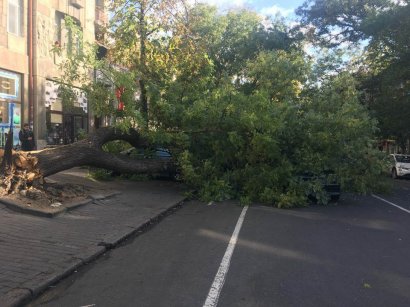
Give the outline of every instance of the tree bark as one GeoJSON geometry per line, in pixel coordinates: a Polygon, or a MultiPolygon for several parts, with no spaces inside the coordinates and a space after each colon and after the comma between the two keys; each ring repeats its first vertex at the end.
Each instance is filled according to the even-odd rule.
{"type": "MultiPolygon", "coordinates": [[[[133,147],[146,148],[148,144],[139,134],[136,130],[130,130],[129,133],[122,133],[112,128],[100,128],[87,138],[78,142],[72,144],[60,146],[56,148],[30,152],[19,152],[13,151],[13,180],[9,178],[8,182],[16,182],[16,177],[23,188],[26,184],[21,183],[21,179],[28,183],[41,180],[45,177],[76,166],[91,166],[108,169],[121,173],[135,173],[140,174],[161,173],[174,170],[173,162],[169,159],[134,159],[124,155],[116,155],[102,151],[102,146],[109,141],[118,140],[123,140],[129,142],[133,147]]],[[[3,192],[11,193],[17,189],[16,186],[3,186],[3,192]]]]}

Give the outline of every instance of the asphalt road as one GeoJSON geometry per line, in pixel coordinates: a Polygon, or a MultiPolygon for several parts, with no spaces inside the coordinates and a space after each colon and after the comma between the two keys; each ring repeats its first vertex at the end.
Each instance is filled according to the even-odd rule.
{"type": "Polygon", "coordinates": [[[239,217],[245,210],[231,201],[210,205],[197,202],[190,202],[147,232],[127,242],[123,246],[111,251],[58,284],[28,306],[168,306],[204,306],[219,268],[224,267],[226,271],[225,280],[215,279],[220,287],[218,306],[410,306],[410,181],[400,180],[395,182],[395,189],[393,195],[381,196],[385,201],[371,196],[344,195],[337,205],[325,207],[317,206],[302,209],[284,210],[260,206],[251,206],[246,212],[231,259],[222,261],[239,217]]]}

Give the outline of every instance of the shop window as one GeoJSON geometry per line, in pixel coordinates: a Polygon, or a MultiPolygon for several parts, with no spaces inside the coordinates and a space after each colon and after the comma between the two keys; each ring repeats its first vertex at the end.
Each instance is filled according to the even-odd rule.
{"type": "Polygon", "coordinates": [[[9,121],[9,111],[8,106],[9,106],[8,102],[4,101],[0,101],[0,124],[3,123],[8,123],[9,121]]]}
{"type": "Polygon", "coordinates": [[[4,76],[0,74],[0,93],[9,97],[16,97],[16,85],[15,80],[6,76],[4,76]]]}
{"type": "Polygon", "coordinates": [[[47,115],[46,120],[48,133],[47,134],[47,143],[50,145],[63,144],[63,136],[62,132],[63,120],[63,108],[61,99],[57,98],[47,107],[47,115]]]}
{"type": "Polygon", "coordinates": [[[53,124],[61,124],[62,122],[62,114],[60,114],[50,113],[50,122],[53,124]]]}
{"type": "Polygon", "coordinates": [[[76,141],[82,137],[88,130],[87,100],[84,92],[78,89],[73,89],[78,99],[72,107],[64,106],[58,92],[59,92],[59,84],[47,79],[45,86],[45,104],[46,108],[47,140],[48,145],[55,145],[68,144],[76,141]]]}
{"type": "Polygon", "coordinates": [[[58,123],[50,123],[46,126],[48,126],[47,143],[49,145],[60,145],[64,144],[63,131],[63,125],[58,123]]]}
{"type": "Polygon", "coordinates": [[[2,70],[0,70],[0,98],[15,100],[20,101],[20,92],[19,88],[20,80],[21,78],[19,74],[17,74],[2,70]]]}
{"type": "Polygon", "coordinates": [[[7,26],[8,32],[19,36],[22,36],[22,32],[23,26],[22,27],[23,19],[23,1],[21,0],[8,0],[8,22],[7,26]]]}
{"type": "Polygon", "coordinates": [[[19,103],[11,102],[4,100],[0,99],[0,147],[5,147],[6,135],[9,131],[10,127],[14,128],[13,129],[13,145],[16,146],[19,144],[18,134],[21,128],[21,107],[19,103]]]}
{"type": "Polygon", "coordinates": [[[56,101],[50,105],[50,111],[57,111],[62,112],[63,110],[63,105],[61,99],[56,99],[56,101]]]}
{"type": "Polygon", "coordinates": [[[10,127],[13,127],[13,143],[15,146],[19,144],[18,133],[21,127],[21,90],[20,86],[21,82],[21,75],[8,71],[0,70],[0,147],[3,147],[4,145],[6,133],[8,132],[10,127]]]}

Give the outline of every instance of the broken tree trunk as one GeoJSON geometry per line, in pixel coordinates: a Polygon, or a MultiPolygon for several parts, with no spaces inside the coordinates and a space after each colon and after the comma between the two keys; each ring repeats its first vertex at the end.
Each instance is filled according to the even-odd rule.
{"type": "Polygon", "coordinates": [[[1,162],[0,165],[0,178],[1,182],[0,187],[0,195],[14,192],[22,187],[25,188],[27,180],[27,176],[25,171],[21,172],[17,172],[20,175],[16,176],[16,165],[14,162],[16,159],[13,149],[13,132],[11,127],[7,135],[6,142],[4,150],[0,151],[1,162]]]}
{"type": "MultiPolygon", "coordinates": [[[[13,151],[12,158],[13,170],[12,175],[12,182],[23,179],[26,184],[13,185],[6,187],[2,184],[3,193],[13,193],[21,187],[36,181],[41,183],[43,178],[67,169],[77,166],[91,166],[108,169],[121,173],[134,173],[141,174],[160,173],[173,169],[173,163],[167,159],[134,159],[124,155],[116,155],[102,151],[102,146],[109,141],[118,140],[123,140],[128,142],[135,147],[145,147],[149,144],[142,138],[136,130],[132,130],[128,133],[122,133],[112,128],[101,128],[85,139],[75,143],[54,148],[30,152],[19,152],[13,151]]],[[[3,184],[5,178],[3,175],[3,184]]]]}

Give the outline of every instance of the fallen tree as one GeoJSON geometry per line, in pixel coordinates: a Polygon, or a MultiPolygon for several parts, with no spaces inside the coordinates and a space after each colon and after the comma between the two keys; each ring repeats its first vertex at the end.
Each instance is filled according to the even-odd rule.
{"type": "MultiPolygon", "coordinates": [[[[115,11],[111,26],[113,37],[108,58],[100,59],[97,46],[83,45],[82,52],[66,52],[67,58],[61,62],[58,94],[65,108],[76,105],[78,86],[85,93],[89,106],[97,117],[109,117],[117,127],[144,127],[144,133],[161,144],[172,144],[182,180],[198,198],[208,201],[221,201],[227,199],[238,199],[244,204],[255,202],[271,204],[280,207],[304,206],[311,195],[324,204],[328,199],[320,179],[323,174],[332,173],[343,189],[363,193],[375,191],[382,185],[381,175],[384,169],[384,156],[374,146],[377,123],[360,102],[355,80],[349,70],[336,74],[333,68],[320,72],[326,67],[336,67],[330,62],[318,63],[316,68],[303,51],[303,44],[285,24],[274,22],[269,26],[256,14],[245,11],[233,12],[223,17],[216,9],[201,5],[183,12],[184,18],[173,20],[165,32],[146,20],[136,27],[135,20],[144,17],[135,15],[145,1],[113,1],[115,11]],[[306,173],[316,174],[317,180],[306,182],[300,176],[306,173]],[[150,29],[159,29],[149,40],[145,35],[148,24],[150,29]],[[90,78],[90,73],[97,70],[104,78],[90,78]],[[149,57],[138,57],[139,53],[146,51],[149,57]]],[[[3,190],[9,194],[28,183],[33,184],[54,173],[79,165],[88,165],[111,169],[118,172],[145,173],[160,172],[170,166],[170,161],[145,159],[140,161],[112,155],[101,150],[102,144],[115,139],[122,140],[131,139],[130,143],[137,147],[144,147],[146,142],[137,132],[122,134],[115,130],[102,129],[81,142],[51,150],[15,154],[8,172],[4,171],[3,190]]],[[[67,33],[80,37],[82,32],[73,21],[66,20],[67,33]]],[[[62,48],[55,50],[57,57],[64,54],[62,48]]],[[[168,10],[160,16],[168,15],[168,10]]]]}
{"type": "Polygon", "coordinates": [[[130,130],[127,134],[115,129],[106,127],[108,128],[101,128],[90,134],[87,138],[72,144],[31,152],[15,151],[9,146],[0,152],[0,156],[2,159],[0,174],[1,180],[0,195],[14,193],[25,188],[29,185],[42,185],[46,177],[67,169],[78,166],[92,166],[112,170],[119,173],[129,173],[146,174],[159,173],[171,170],[174,164],[168,159],[134,159],[124,155],[117,155],[103,151],[102,146],[108,142],[116,140],[123,140],[138,148],[144,148],[149,145],[146,140],[142,138],[137,130],[130,130]]]}

